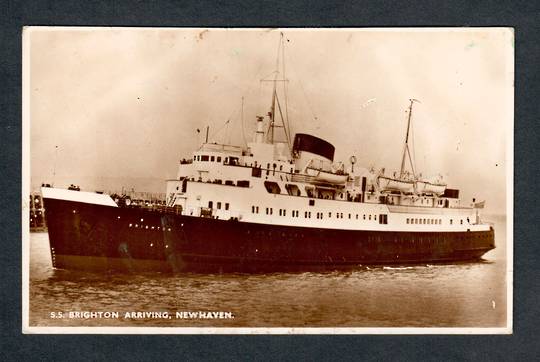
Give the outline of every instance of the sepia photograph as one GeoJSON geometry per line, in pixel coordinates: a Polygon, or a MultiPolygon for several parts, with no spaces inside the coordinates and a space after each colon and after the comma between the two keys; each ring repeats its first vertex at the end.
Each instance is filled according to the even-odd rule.
{"type": "Polygon", "coordinates": [[[512,334],[513,224],[514,33],[511,28],[201,28],[49,27],[31,26],[23,30],[23,183],[22,187],[23,333],[244,334],[512,334]]]}

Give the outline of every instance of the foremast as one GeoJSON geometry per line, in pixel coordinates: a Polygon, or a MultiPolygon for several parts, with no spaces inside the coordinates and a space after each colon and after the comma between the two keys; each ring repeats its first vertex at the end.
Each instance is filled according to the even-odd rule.
{"type": "Polygon", "coordinates": [[[409,99],[410,103],[408,113],[407,129],[405,139],[404,147],[403,151],[401,164],[399,178],[403,181],[405,170],[405,163],[408,155],[409,162],[411,167],[412,174],[414,179],[416,179],[415,169],[409,146],[409,138],[411,122],[412,114],[412,109],[414,102],[420,102],[415,99],[409,99]]]}

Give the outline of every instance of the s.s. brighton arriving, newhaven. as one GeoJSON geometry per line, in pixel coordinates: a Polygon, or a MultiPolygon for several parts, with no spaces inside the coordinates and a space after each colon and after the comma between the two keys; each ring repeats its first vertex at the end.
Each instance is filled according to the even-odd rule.
{"type": "Polygon", "coordinates": [[[346,164],[334,161],[334,146],[321,138],[299,132],[291,138],[286,100],[278,96],[278,85],[286,87],[285,73],[276,71],[271,83],[274,87],[267,115],[256,117],[256,131],[252,141],[246,147],[208,142],[208,128],[205,142],[187,159],[180,161],[177,178],[167,181],[166,205],[135,205],[127,196],[46,187],[42,187],[53,267],[62,269],[184,272],[256,272],[353,268],[362,265],[449,262],[475,260],[495,247],[493,228],[480,220],[479,211],[484,202],[461,204],[458,190],[449,188],[439,176],[431,179],[422,178],[415,168],[409,145],[409,138],[414,100],[408,106],[407,126],[400,170],[388,176],[384,171],[359,167],[353,155],[346,164]]]}

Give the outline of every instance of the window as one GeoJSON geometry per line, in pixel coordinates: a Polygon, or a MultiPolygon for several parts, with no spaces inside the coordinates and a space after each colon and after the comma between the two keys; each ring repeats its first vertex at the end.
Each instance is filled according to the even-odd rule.
{"type": "Polygon", "coordinates": [[[214,162],[215,160],[215,156],[211,156],[210,159],[211,162],[214,162]]]}
{"type": "Polygon", "coordinates": [[[197,161],[197,156],[195,156],[193,157],[194,161],[197,161]]]}
{"type": "Polygon", "coordinates": [[[453,223],[453,219],[450,219],[450,225],[454,224],[453,223]]]}
{"type": "Polygon", "coordinates": [[[252,206],[252,212],[254,215],[255,211],[255,206],[252,206]]]}
{"type": "Polygon", "coordinates": [[[221,156],[218,156],[217,158],[217,162],[221,162],[221,156]]]}
{"type": "Polygon", "coordinates": [[[461,226],[463,224],[463,220],[461,218],[460,222],[461,226]]]}
{"type": "Polygon", "coordinates": [[[309,206],[314,206],[315,204],[315,200],[309,200],[309,206]]]}
{"type": "Polygon", "coordinates": [[[308,213],[309,212],[305,211],[305,218],[307,218],[308,213]]]}
{"type": "Polygon", "coordinates": [[[212,208],[213,207],[213,203],[214,202],[210,201],[208,203],[208,208],[212,208]]]}
{"type": "Polygon", "coordinates": [[[387,219],[387,215],[385,214],[380,214],[379,219],[379,224],[386,224],[388,223],[387,219]]]}
{"type": "Polygon", "coordinates": [[[410,219],[408,217],[406,220],[406,224],[409,224],[410,219]]]}
{"type": "Polygon", "coordinates": [[[370,214],[368,218],[369,218],[370,221],[371,219],[371,215],[370,214]]]}
{"type": "Polygon", "coordinates": [[[290,184],[286,184],[285,187],[287,191],[288,194],[292,196],[300,196],[301,194],[300,190],[297,185],[290,184]]]}
{"type": "Polygon", "coordinates": [[[221,209],[221,202],[217,202],[217,209],[221,209]]]}
{"type": "Polygon", "coordinates": [[[349,219],[351,219],[351,213],[349,213],[348,216],[349,219]]]}
{"type": "Polygon", "coordinates": [[[201,157],[201,161],[205,162],[209,160],[209,156],[207,155],[202,155],[201,157]]]}
{"type": "Polygon", "coordinates": [[[356,215],[356,219],[357,221],[359,217],[357,213],[356,215]]]}
{"type": "MultiPolygon", "coordinates": [[[[225,203],[225,210],[229,210],[229,203],[225,203]]],[[[257,208],[257,213],[258,211],[258,206],[257,208]]]]}
{"type": "Polygon", "coordinates": [[[238,180],[237,182],[237,186],[240,187],[249,187],[249,180],[238,180]]]}
{"type": "Polygon", "coordinates": [[[279,185],[275,182],[269,181],[265,181],[264,183],[265,189],[266,187],[267,192],[274,194],[278,194],[282,192],[281,191],[279,185]]]}
{"type": "Polygon", "coordinates": [[[365,221],[366,219],[366,215],[364,213],[363,218],[365,221]]]}
{"type": "Polygon", "coordinates": [[[286,216],[286,209],[283,209],[283,216],[286,216]]]}
{"type": "Polygon", "coordinates": [[[331,217],[332,213],[330,211],[328,214],[329,219],[331,217]]]}
{"type": "Polygon", "coordinates": [[[377,220],[377,215],[374,215],[374,220],[377,220]]]}

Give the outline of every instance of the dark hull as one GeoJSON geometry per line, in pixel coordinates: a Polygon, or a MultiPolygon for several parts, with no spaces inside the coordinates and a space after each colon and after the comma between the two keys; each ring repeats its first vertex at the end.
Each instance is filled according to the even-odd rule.
{"type": "Polygon", "coordinates": [[[494,230],[479,232],[395,232],[353,231],[270,225],[178,215],[172,211],[161,211],[136,208],[119,208],[51,199],[46,199],[46,213],[53,266],[62,269],[74,269],[98,271],[229,272],[262,272],[348,269],[364,265],[449,262],[476,260],[494,247],[494,230]]]}

